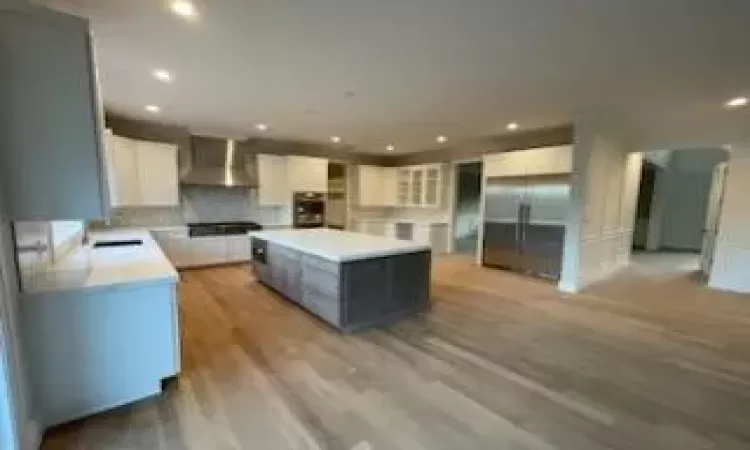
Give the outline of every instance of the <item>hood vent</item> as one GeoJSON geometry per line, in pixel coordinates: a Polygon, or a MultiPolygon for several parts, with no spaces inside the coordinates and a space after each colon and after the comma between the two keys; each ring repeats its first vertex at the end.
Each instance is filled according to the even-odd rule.
{"type": "Polygon", "coordinates": [[[189,169],[181,179],[181,183],[188,185],[218,186],[231,187],[258,187],[258,182],[255,155],[243,141],[197,136],[193,136],[191,140],[191,164],[189,169]]]}

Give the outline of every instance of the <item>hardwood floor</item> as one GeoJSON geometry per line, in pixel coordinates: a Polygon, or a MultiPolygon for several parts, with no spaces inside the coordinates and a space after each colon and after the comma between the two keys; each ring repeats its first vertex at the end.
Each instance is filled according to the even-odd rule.
{"type": "Polygon", "coordinates": [[[503,272],[478,268],[462,257],[445,257],[434,264],[433,309],[423,317],[407,320],[390,328],[343,336],[255,282],[244,267],[227,267],[183,272],[181,287],[184,369],[179,379],[163,396],[53,430],[45,441],[44,449],[358,449],[576,449],[750,449],[750,297],[710,292],[685,275],[652,276],[632,272],[580,295],[563,296],[546,283],[503,272]]]}

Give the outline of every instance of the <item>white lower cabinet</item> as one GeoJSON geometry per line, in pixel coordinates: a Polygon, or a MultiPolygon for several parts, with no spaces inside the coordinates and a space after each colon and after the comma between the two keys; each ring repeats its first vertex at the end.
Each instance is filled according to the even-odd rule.
{"type": "Polygon", "coordinates": [[[221,236],[189,237],[186,231],[154,231],[153,235],[170,261],[178,269],[185,268],[207,266],[249,261],[251,259],[250,238],[244,235],[236,236],[221,236]]]}
{"type": "Polygon", "coordinates": [[[249,261],[251,258],[251,239],[247,236],[230,236],[226,238],[227,240],[227,260],[231,262],[236,262],[249,261]]]}
{"type": "Polygon", "coordinates": [[[413,241],[428,244],[431,246],[433,254],[438,254],[447,253],[449,249],[449,227],[447,222],[423,222],[407,220],[373,219],[365,220],[354,220],[352,224],[352,230],[361,233],[372,235],[413,241]]]}

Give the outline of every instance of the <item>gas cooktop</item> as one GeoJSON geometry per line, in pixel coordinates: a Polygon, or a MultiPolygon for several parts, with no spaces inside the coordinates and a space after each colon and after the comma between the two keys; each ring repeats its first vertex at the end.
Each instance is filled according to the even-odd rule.
{"type": "Polygon", "coordinates": [[[245,234],[250,231],[262,230],[262,226],[254,222],[240,221],[234,222],[215,222],[193,223],[188,224],[189,237],[213,236],[230,235],[240,235],[245,234]]]}

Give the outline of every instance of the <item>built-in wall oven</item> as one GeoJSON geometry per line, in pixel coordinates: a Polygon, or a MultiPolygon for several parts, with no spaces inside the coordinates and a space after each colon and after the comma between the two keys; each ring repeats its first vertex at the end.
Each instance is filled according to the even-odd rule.
{"type": "Polygon", "coordinates": [[[294,228],[310,228],[323,227],[325,224],[326,200],[325,194],[314,192],[295,192],[293,195],[293,224],[294,228]]]}

